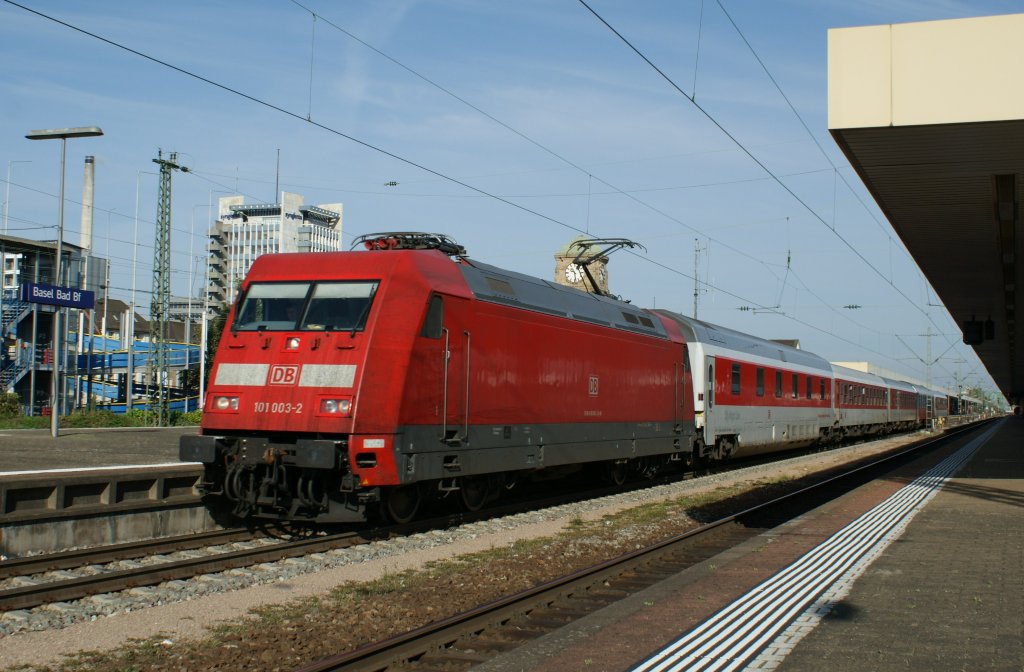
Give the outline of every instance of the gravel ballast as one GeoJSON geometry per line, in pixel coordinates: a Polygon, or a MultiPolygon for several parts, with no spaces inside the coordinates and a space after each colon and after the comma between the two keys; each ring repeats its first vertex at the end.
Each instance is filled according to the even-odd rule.
{"type": "MultiPolygon", "coordinates": [[[[135,640],[145,640],[131,669],[287,669],[360,643],[409,629],[627,551],[706,522],[688,504],[665,508],[664,502],[703,496],[725,489],[736,498],[744,489],[759,488],[769,493],[782,486],[770,482],[797,478],[919,439],[916,435],[887,439],[622,494],[400,538],[181,581],[0,616],[0,667],[60,666],[63,659],[83,651],[109,651],[135,640]],[[651,505],[651,515],[635,514],[631,523],[612,525],[607,516],[651,505]],[[336,591],[339,586],[377,581],[365,593],[336,591]],[[487,551],[486,565],[461,563],[458,558],[487,551]],[[256,640],[250,632],[253,609],[265,621],[256,640]],[[429,567],[433,571],[408,574],[429,567]]],[[[111,662],[106,659],[86,669],[102,669],[111,662]]],[[[121,650],[121,657],[134,655],[132,646],[121,650]]]]}

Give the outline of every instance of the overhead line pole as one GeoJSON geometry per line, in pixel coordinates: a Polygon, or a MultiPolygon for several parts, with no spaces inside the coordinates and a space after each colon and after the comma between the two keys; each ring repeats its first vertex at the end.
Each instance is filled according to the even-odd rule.
{"type": "Polygon", "coordinates": [[[153,372],[157,389],[156,401],[158,426],[163,426],[169,417],[167,380],[169,364],[168,330],[170,295],[170,243],[171,221],[171,175],[174,170],[188,172],[188,168],[177,164],[177,152],[171,152],[169,161],[162,158],[162,150],[158,150],[158,159],[152,160],[160,166],[157,212],[151,319],[153,328],[154,348],[153,372]]]}

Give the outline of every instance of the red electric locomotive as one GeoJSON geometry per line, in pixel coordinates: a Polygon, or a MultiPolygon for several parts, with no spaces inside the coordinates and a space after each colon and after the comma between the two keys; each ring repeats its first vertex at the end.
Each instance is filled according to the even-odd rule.
{"type": "Polygon", "coordinates": [[[424,497],[457,496],[469,510],[477,509],[520,476],[588,463],[601,465],[613,482],[623,480],[629,467],[651,472],[690,453],[693,435],[692,383],[679,327],[626,303],[471,261],[460,246],[438,234],[396,233],[364,237],[369,252],[264,255],[254,262],[230,313],[211,372],[200,435],[181,438],[180,459],[205,463],[204,492],[231,500],[238,515],[323,521],[361,521],[378,509],[395,522],[411,519],[424,497]]]}

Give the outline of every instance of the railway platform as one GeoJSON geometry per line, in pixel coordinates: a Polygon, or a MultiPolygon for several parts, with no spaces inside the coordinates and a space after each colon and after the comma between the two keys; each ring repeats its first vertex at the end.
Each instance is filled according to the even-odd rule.
{"type": "Polygon", "coordinates": [[[62,429],[57,439],[52,437],[49,430],[0,430],[0,473],[42,470],[91,468],[96,467],[119,467],[131,465],[169,464],[178,462],[178,445],[180,436],[199,432],[197,427],[177,427],[163,428],[131,427],[127,428],[96,428],[62,429]]]}
{"type": "Polygon", "coordinates": [[[904,468],[895,476],[872,483],[660,583],[477,668],[480,672],[599,670],[779,670],[784,672],[891,670],[1024,670],[1024,418],[1001,419],[904,468]]]}

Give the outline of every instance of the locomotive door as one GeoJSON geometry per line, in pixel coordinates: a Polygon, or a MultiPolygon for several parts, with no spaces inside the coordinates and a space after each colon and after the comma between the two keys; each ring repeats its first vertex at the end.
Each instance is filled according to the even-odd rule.
{"type": "Polygon", "coordinates": [[[673,417],[676,433],[682,433],[684,424],[694,420],[694,414],[693,397],[691,392],[693,384],[693,375],[687,346],[683,344],[681,362],[676,383],[675,400],[675,408],[673,412],[673,417]]]}
{"type": "Polygon", "coordinates": [[[470,395],[469,383],[471,368],[471,336],[466,319],[468,304],[467,300],[447,296],[442,329],[443,366],[441,428],[441,441],[453,445],[464,443],[468,438],[469,409],[470,395]]]}

